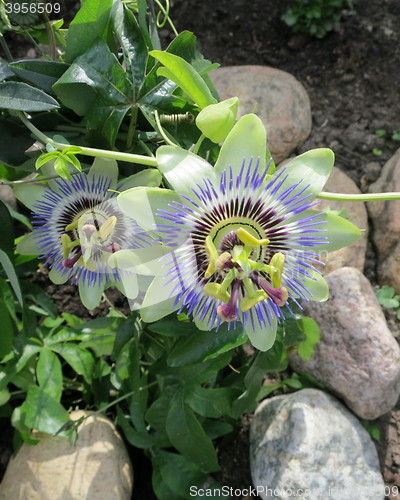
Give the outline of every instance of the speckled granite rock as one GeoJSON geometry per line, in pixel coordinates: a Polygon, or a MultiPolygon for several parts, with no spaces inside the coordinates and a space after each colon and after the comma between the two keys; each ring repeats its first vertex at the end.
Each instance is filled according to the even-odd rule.
{"type": "Polygon", "coordinates": [[[310,361],[304,361],[297,355],[290,355],[289,362],[295,371],[308,373],[321,381],[344,401],[359,416],[366,419],[374,419],[387,412],[395,406],[400,394],[400,348],[388,328],[384,316],[369,282],[362,273],[353,268],[345,267],[332,272],[326,277],[330,290],[330,299],[324,303],[312,302],[305,307],[305,314],[314,318],[320,326],[321,338],[310,361]]]}
{"type": "MultiPolygon", "coordinates": [[[[400,294],[400,200],[394,201],[383,201],[369,202],[367,206],[373,225],[373,238],[376,248],[378,256],[378,267],[377,269],[379,282],[393,287],[400,294]]],[[[385,165],[383,169],[380,177],[375,183],[370,186],[370,192],[389,192],[400,191],[400,149],[398,149],[385,165]]]]}
{"type": "Polygon", "coordinates": [[[239,115],[253,112],[255,104],[257,107],[256,112],[266,127],[268,135],[268,144],[276,164],[289,156],[291,151],[304,142],[310,134],[311,128],[311,112],[309,98],[302,84],[291,75],[283,71],[274,68],[263,66],[250,66],[234,66],[219,68],[211,73],[210,75],[222,99],[238,96],[240,100],[239,115]]]}
{"type": "MultiPolygon", "coordinates": [[[[132,467],[124,444],[111,421],[101,415],[93,415],[82,423],[78,430],[78,438],[76,446],[71,446],[66,438],[45,435],[36,446],[23,445],[15,457],[11,459],[0,487],[0,500],[92,500],[131,500],[133,485],[133,476],[132,467]]],[[[71,414],[71,419],[76,420],[90,412],[77,411],[71,414]]]]}
{"type": "MultiPolygon", "coordinates": [[[[354,267],[362,272],[364,268],[368,236],[368,213],[364,202],[345,202],[333,200],[322,200],[314,209],[329,207],[334,210],[340,210],[345,209],[345,216],[360,228],[364,230],[360,238],[352,245],[327,254],[322,260],[326,263],[322,273],[327,274],[338,268],[348,266],[354,267]]],[[[361,192],[351,178],[335,166],[324,188],[325,191],[340,193],[360,194],[361,192]]]]}
{"type": "Polygon", "coordinates": [[[381,500],[385,499],[383,479],[379,471],[379,464],[376,449],[369,435],[356,418],[335,398],[321,391],[313,389],[305,389],[292,394],[264,400],[256,410],[250,431],[250,455],[253,483],[262,499],[285,499],[296,496],[303,498],[331,500],[348,500],[355,497],[365,500],[381,500]],[[303,495],[297,494],[303,489],[303,495]]]}

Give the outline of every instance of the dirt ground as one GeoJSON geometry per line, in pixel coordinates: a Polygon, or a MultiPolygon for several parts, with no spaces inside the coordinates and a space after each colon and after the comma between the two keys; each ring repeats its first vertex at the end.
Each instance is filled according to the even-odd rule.
{"type": "MultiPolygon", "coordinates": [[[[319,40],[303,34],[293,34],[281,19],[291,0],[258,0],[171,0],[171,16],[179,31],[189,29],[197,35],[205,57],[224,66],[232,65],[253,64],[272,66],[291,73],[305,86],[311,101],[313,127],[309,139],[299,149],[297,153],[316,147],[331,147],[335,152],[337,165],[349,175],[363,191],[367,191],[369,185],[377,179],[384,164],[400,146],[400,142],[392,139],[392,133],[400,130],[400,3],[396,0],[354,0],[354,10],[344,12],[340,30],[319,40]],[[375,130],[385,130],[384,138],[377,136],[375,130]]],[[[394,410],[372,423],[380,429],[381,437],[376,443],[386,484],[400,486],[400,401],[394,410]]],[[[218,478],[222,483],[237,488],[245,488],[251,484],[248,456],[248,418],[246,418],[240,431],[232,441],[220,448],[222,470],[218,478]]],[[[134,498],[153,500],[148,473],[142,473],[143,465],[140,452],[133,450],[134,464],[136,468],[134,498]]],[[[368,249],[365,275],[376,285],[376,262],[374,248],[371,242],[368,249]]],[[[396,335],[400,331],[397,323],[388,315],[390,327],[396,335]]],[[[170,39],[170,33],[166,27],[162,33],[166,42],[170,39]]],[[[60,307],[64,312],[68,302],[70,310],[72,302],[64,300],[60,307]]],[[[399,495],[390,497],[391,500],[400,499],[399,495]]],[[[84,313],[80,309],[74,313],[84,313]]]]}

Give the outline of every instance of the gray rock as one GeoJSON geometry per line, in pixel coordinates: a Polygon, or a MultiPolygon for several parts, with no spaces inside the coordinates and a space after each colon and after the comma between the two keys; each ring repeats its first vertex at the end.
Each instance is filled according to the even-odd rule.
{"type": "Polygon", "coordinates": [[[379,465],[376,449],[368,434],[355,417],[332,396],[316,389],[306,389],[292,394],[264,400],[256,410],[250,430],[250,455],[253,483],[262,499],[272,498],[285,499],[296,496],[311,499],[348,500],[356,497],[365,500],[380,500],[384,498],[384,483],[379,470],[379,465]]]}
{"type": "Polygon", "coordinates": [[[283,71],[270,67],[245,65],[219,68],[210,74],[222,100],[237,95],[240,100],[239,115],[253,112],[255,105],[257,115],[261,118],[267,130],[269,148],[276,164],[286,158],[295,148],[303,143],[309,135],[311,130],[311,113],[309,97],[301,83],[291,75],[283,71]]]}
{"type": "MultiPolygon", "coordinates": [[[[376,248],[378,256],[378,264],[377,271],[380,284],[392,286],[400,294],[400,200],[393,200],[391,201],[383,201],[369,202],[367,206],[373,225],[373,238],[376,248]]],[[[370,193],[383,192],[400,192],[400,149],[398,149],[385,165],[383,169],[380,177],[375,183],[370,186],[370,193]]]]}
{"type": "Polygon", "coordinates": [[[305,314],[314,318],[320,326],[321,338],[310,361],[304,361],[296,354],[289,356],[289,362],[293,369],[301,373],[306,372],[323,382],[328,388],[342,399],[359,416],[366,419],[374,419],[389,411],[395,406],[400,394],[400,348],[387,326],[384,316],[375,296],[372,286],[362,273],[352,267],[345,267],[332,272],[326,277],[330,290],[330,299],[324,303],[311,302],[305,309],[305,314]]]}

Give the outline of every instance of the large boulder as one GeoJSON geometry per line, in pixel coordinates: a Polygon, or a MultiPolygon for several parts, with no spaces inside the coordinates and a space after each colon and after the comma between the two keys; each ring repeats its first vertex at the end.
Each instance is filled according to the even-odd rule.
{"type": "MultiPolygon", "coordinates": [[[[400,200],[393,200],[391,201],[381,201],[369,202],[367,206],[372,221],[373,229],[373,238],[378,257],[378,265],[377,269],[379,282],[383,285],[387,285],[391,286],[400,294],[400,200]]],[[[378,180],[370,186],[370,193],[385,192],[400,192],[400,148],[386,163],[378,180]]]]}
{"type": "Polygon", "coordinates": [[[365,500],[381,500],[385,499],[383,479],[379,471],[379,464],[376,449],[369,435],[356,418],[340,403],[333,397],[321,391],[313,389],[305,389],[292,394],[264,400],[256,410],[250,430],[250,449],[251,471],[254,486],[262,499],[285,499],[295,497],[330,500],[348,500],[355,497],[365,500]]]}
{"type": "Polygon", "coordinates": [[[345,267],[334,271],[326,276],[330,291],[330,299],[324,303],[310,302],[305,308],[304,314],[313,317],[319,325],[321,337],[310,360],[305,361],[296,354],[289,355],[289,361],[292,368],[301,373],[308,373],[325,384],[329,389],[340,397],[359,416],[366,419],[374,419],[389,411],[395,406],[400,394],[400,348],[387,326],[385,318],[375,296],[373,288],[365,276],[359,270],[349,267],[345,267]]]}
{"type": "Polygon", "coordinates": [[[306,140],[310,133],[312,124],[310,102],[308,95],[303,86],[297,79],[288,73],[271,67],[247,65],[243,66],[230,66],[216,69],[210,75],[222,100],[236,95],[240,99],[239,116],[253,112],[256,105],[256,113],[262,120],[267,130],[268,138],[268,145],[275,162],[278,163],[289,156],[292,151],[306,140]]]}
{"type": "Polygon", "coordinates": [[[75,420],[90,415],[78,428],[78,439],[76,445],[71,445],[64,437],[44,435],[36,446],[23,445],[14,458],[11,459],[0,487],[0,500],[112,500],[131,500],[133,486],[133,472],[127,451],[121,438],[112,422],[105,417],[91,412],[76,411],[71,414],[71,419],[75,420]]]}

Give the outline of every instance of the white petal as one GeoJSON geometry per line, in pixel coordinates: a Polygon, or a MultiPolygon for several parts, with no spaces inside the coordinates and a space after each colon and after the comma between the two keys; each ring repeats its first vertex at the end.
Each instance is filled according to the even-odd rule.
{"type": "Polygon", "coordinates": [[[18,242],[16,248],[17,252],[22,255],[40,255],[41,253],[40,246],[37,241],[33,236],[33,233],[30,233],[23,236],[18,242]]]}
{"type": "Polygon", "coordinates": [[[101,299],[103,294],[104,288],[103,286],[90,286],[83,283],[79,283],[79,292],[80,298],[84,306],[89,310],[93,309],[99,305],[101,299]]]}
{"type": "Polygon", "coordinates": [[[110,178],[111,182],[110,189],[115,189],[117,184],[118,174],[118,165],[116,161],[112,159],[99,158],[95,158],[95,159],[87,175],[89,182],[89,186],[93,178],[95,181],[98,177],[102,176],[110,178]]]}
{"type": "Polygon", "coordinates": [[[266,351],[272,347],[275,341],[277,329],[277,321],[274,317],[272,320],[272,327],[268,325],[270,324],[262,325],[256,320],[255,323],[255,330],[249,324],[245,329],[251,343],[254,347],[261,351],[266,351]]]}
{"type": "Polygon", "coordinates": [[[43,198],[43,194],[44,195],[48,188],[43,184],[39,184],[32,183],[28,184],[22,184],[16,185],[13,189],[14,194],[18,200],[32,210],[34,205],[43,198]]]}

